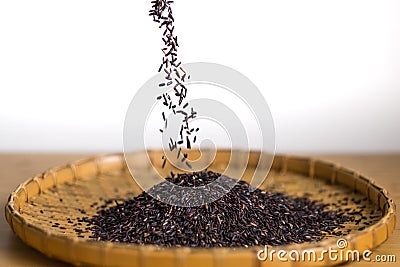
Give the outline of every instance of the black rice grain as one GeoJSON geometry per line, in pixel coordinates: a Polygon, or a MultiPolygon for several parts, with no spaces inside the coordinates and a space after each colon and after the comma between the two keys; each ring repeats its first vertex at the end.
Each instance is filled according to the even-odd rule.
{"type": "MultiPolygon", "coordinates": [[[[290,197],[280,193],[263,191],[258,189],[250,193],[250,184],[240,180],[228,193],[214,202],[195,207],[186,207],[174,206],[161,202],[145,192],[133,198],[120,202],[115,206],[99,210],[96,216],[84,219],[89,225],[90,237],[97,240],[134,243],[139,244],[152,244],[170,247],[179,247],[183,246],[196,247],[245,247],[259,245],[280,245],[296,243],[319,241],[326,233],[340,235],[342,234],[336,230],[351,218],[336,211],[328,209],[326,204],[322,204],[304,197],[290,197]]],[[[175,184],[188,187],[206,186],[220,177],[220,174],[209,171],[176,175],[172,173],[166,180],[175,184]]],[[[154,191],[161,190],[165,181],[149,189],[154,191]]],[[[230,181],[237,182],[233,179],[223,176],[230,181]]]]}
{"type": "MultiPolygon", "coordinates": [[[[180,110],[176,111],[175,108],[181,106],[187,94],[187,89],[184,83],[187,73],[181,65],[181,63],[178,59],[177,47],[179,47],[177,37],[174,32],[175,26],[173,25],[175,21],[173,16],[172,5],[174,1],[170,0],[151,0],[151,7],[149,14],[158,25],[158,28],[163,29],[162,39],[164,46],[161,50],[163,54],[162,63],[158,69],[158,72],[165,71],[164,82],[158,83],[159,87],[172,87],[175,92],[176,99],[166,98],[164,93],[163,96],[163,100],[160,96],[156,98],[175,115],[182,114],[186,119],[184,122],[188,128],[189,121],[195,118],[196,113],[191,108],[191,116],[187,116],[186,112],[180,110]]],[[[166,129],[168,125],[163,111],[164,128],[166,129]]],[[[189,104],[185,103],[183,107],[185,109],[189,104]]],[[[180,134],[183,140],[183,133],[181,129],[180,134]]],[[[190,149],[190,143],[188,143],[186,148],[190,149]]],[[[162,129],[159,132],[164,133],[162,129]]],[[[188,79],[190,79],[190,75],[188,75],[188,79]]]]}

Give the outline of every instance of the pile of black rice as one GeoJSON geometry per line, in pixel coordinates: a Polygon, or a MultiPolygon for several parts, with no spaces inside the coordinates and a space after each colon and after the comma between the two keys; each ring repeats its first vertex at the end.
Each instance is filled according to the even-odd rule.
{"type": "MultiPolygon", "coordinates": [[[[237,184],[229,192],[219,199],[211,203],[195,207],[187,207],[173,206],[160,201],[145,192],[137,196],[110,207],[104,206],[99,210],[96,216],[83,218],[89,225],[87,229],[91,234],[90,238],[104,241],[127,242],[139,244],[152,244],[170,247],[188,246],[193,247],[246,247],[258,245],[279,245],[317,241],[327,234],[335,234],[350,217],[336,211],[328,209],[326,204],[319,203],[304,197],[290,197],[282,193],[267,192],[257,189],[251,193],[249,189],[250,185],[243,181],[237,181],[224,176],[237,184]]],[[[199,186],[206,185],[220,177],[220,174],[209,171],[172,175],[165,180],[183,186],[199,186]]],[[[164,182],[151,188],[154,192],[163,187],[164,182]]]]}

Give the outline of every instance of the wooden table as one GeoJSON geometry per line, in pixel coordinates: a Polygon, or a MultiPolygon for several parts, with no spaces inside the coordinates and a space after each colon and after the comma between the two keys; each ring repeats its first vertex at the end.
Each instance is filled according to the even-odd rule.
{"type": "MultiPolygon", "coordinates": [[[[40,155],[24,154],[0,154],[0,202],[3,208],[6,204],[9,195],[18,185],[34,175],[41,172],[50,167],[64,164],[69,161],[81,158],[88,155],[57,154],[40,155]]],[[[331,160],[347,167],[358,170],[362,173],[374,179],[381,185],[388,190],[395,203],[400,203],[400,154],[396,155],[330,155],[318,156],[318,158],[331,160]]],[[[0,266],[67,266],[69,265],[48,258],[21,242],[12,232],[3,215],[0,220],[0,266]]],[[[400,223],[398,223],[395,231],[389,239],[382,245],[375,250],[373,255],[395,255],[398,263],[390,263],[362,262],[349,264],[346,266],[399,266],[400,260],[400,223]]]]}

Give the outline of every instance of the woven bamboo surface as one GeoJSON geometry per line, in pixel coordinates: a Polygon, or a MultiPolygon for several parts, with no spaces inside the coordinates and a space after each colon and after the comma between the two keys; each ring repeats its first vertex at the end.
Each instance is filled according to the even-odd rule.
{"type": "MultiPolygon", "coordinates": [[[[255,256],[259,248],[237,249],[222,248],[206,249],[180,248],[176,249],[92,241],[88,239],[88,233],[77,233],[76,229],[85,229],[84,222],[79,222],[79,218],[96,214],[96,209],[104,200],[118,198],[125,199],[141,192],[128,173],[122,155],[109,155],[84,160],[49,170],[29,180],[20,186],[12,193],[6,208],[6,217],[12,229],[24,242],[45,254],[77,265],[110,266],[262,266],[281,266],[281,262],[259,262],[255,256]]],[[[311,198],[331,204],[330,208],[346,208],[363,211],[358,223],[348,223],[342,231],[349,245],[346,249],[354,249],[361,250],[374,248],[386,240],[395,227],[395,209],[393,201],[388,197],[386,190],[356,172],[345,169],[333,164],[308,158],[277,156],[273,165],[273,169],[261,188],[271,191],[282,191],[290,195],[302,196],[305,194],[311,198]]],[[[320,251],[325,248],[336,247],[337,236],[326,236],[324,241],[314,244],[289,245],[278,249],[295,250],[313,249],[320,251]]],[[[229,158],[228,151],[220,151],[211,169],[217,171],[223,170],[229,158]]],[[[328,260],[321,262],[283,263],[287,266],[328,265],[342,263],[339,261],[332,262],[328,260]]],[[[247,171],[242,179],[250,177],[258,159],[258,155],[255,151],[251,156],[247,171]]],[[[151,153],[153,161],[161,160],[160,153],[156,151],[151,153]]]]}

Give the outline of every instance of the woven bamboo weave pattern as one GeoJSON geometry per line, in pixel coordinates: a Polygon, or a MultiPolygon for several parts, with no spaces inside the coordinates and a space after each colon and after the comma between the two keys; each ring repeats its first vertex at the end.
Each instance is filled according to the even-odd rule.
{"type": "MultiPolygon", "coordinates": [[[[115,200],[131,198],[143,191],[132,179],[127,169],[122,154],[101,156],[72,163],[52,169],[34,177],[18,187],[11,195],[6,210],[6,217],[13,230],[23,241],[45,254],[77,265],[108,266],[189,266],[279,266],[279,262],[261,262],[255,257],[259,247],[238,249],[220,248],[211,249],[179,248],[163,248],[152,246],[140,246],[129,244],[105,242],[98,242],[89,238],[85,223],[81,221],[81,217],[95,215],[98,207],[107,203],[112,206],[115,200]]],[[[349,243],[348,249],[371,249],[384,242],[395,227],[395,207],[393,202],[388,196],[386,190],[356,172],[322,161],[304,158],[285,156],[276,156],[269,176],[260,187],[265,190],[282,192],[294,196],[304,196],[329,204],[332,209],[340,208],[360,212],[354,215],[357,221],[346,224],[340,231],[349,243]]],[[[289,245],[278,249],[314,249],[318,251],[327,247],[335,247],[338,236],[326,235],[323,241],[316,243],[289,245]]],[[[216,171],[223,171],[229,161],[230,151],[219,151],[213,164],[210,169],[216,171]]],[[[247,169],[242,178],[248,180],[257,164],[259,154],[252,151],[247,169]]],[[[156,166],[160,165],[161,151],[151,151],[150,156],[156,166]]],[[[341,262],[303,262],[300,266],[314,265],[333,265],[341,262]]],[[[158,170],[165,175],[172,169],[158,170]]],[[[151,166],[142,166],[144,172],[151,166]]],[[[297,265],[289,262],[285,266],[297,265]]]]}

